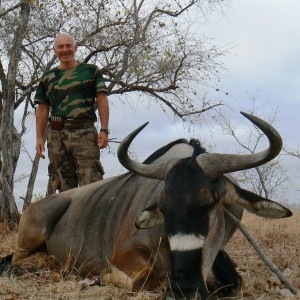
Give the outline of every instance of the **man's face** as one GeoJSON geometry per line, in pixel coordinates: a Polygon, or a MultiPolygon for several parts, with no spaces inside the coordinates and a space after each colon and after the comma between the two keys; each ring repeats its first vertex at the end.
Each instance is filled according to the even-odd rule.
{"type": "Polygon", "coordinates": [[[61,35],[56,38],[54,45],[54,51],[58,58],[61,63],[66,63],[73,62],[74,60],[74,56],[77,50],[77,47],[72,38],[66,35],[61,35]]]}

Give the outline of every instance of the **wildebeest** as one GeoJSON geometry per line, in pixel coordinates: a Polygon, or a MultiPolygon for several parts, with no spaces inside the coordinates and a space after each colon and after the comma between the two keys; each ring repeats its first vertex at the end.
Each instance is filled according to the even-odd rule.
{"type": "Polygon", "coordinates": [[[99,275],[103,284],[112,283],[134,290],[156,288],[164,278],[170,283],[167,299],[206,299],[212,290],[225,286],[224,291],[229,292],[240,283],[240,278],[229,256],[223,249],[237,228],[224,214],[224,205],[238,220],[242,218],[243,207],[260,216],[274,218],[288,217],[292,214],[288,209],[277,203],[240,188],[230,176],[224,174],[259,166],[269,161],[278,155],[282,146],[281,137],[275,129],[259,118],[243,113],[246,117],[267,135],[270,145],[265,151],[248,155],[239,155],[207,153],[196,140],[177,140],[156,151],[143,164],[130,159],[127,153],[129,145],[145,125],[135,130],[123,140],[118,149],[118,159],[130,172],[119,176],[107,179],[47,197],[30,205],[21,216],[18,234],[18,244],[13,256],[13,264],[31,263],[41,266],[45,257],[53,256],[59,264],[72,264],[84,275],[99,275]]]}

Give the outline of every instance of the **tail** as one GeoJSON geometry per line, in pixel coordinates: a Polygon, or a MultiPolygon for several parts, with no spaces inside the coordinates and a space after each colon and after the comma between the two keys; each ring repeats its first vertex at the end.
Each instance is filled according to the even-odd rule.
{"type": "Polygon", "coordinates": [[[0,258],[0,276],[4,273],[9,270],[11,266],[12,260],[13,255],[11,254],[8,255],[2,258],[0,258]]]}

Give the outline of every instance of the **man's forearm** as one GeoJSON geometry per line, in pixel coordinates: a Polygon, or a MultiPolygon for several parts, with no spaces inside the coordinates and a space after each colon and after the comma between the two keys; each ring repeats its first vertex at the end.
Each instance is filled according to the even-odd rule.
{"type": "Polygon", "coordinates": [[[109,121],[109,104],[107,95],[104,93],[100,92],[97,96],[97,100],[99,116],[100,118],[101,128],[106,129],[108,129],[109,121]]]}
{"type": "Polygon", "coordinates": [[[40,104],[38,107],[36,115],[36,138],[44,138],[44,136],[47,125],[49,113],[49,109],[47,106],[40,104]]]}

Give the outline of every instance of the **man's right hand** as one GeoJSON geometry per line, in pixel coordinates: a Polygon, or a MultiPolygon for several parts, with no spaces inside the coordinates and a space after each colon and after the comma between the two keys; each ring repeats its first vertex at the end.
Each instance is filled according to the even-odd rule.
{"type": "Polygon", "coordinates": [[[45,157],[43,153],[44,152],[45,152],[44,142],[43,138],[38,138],[37,140],[36,147],[36,151],[38,156],[44,159],[45,159],[45,157]]]}

